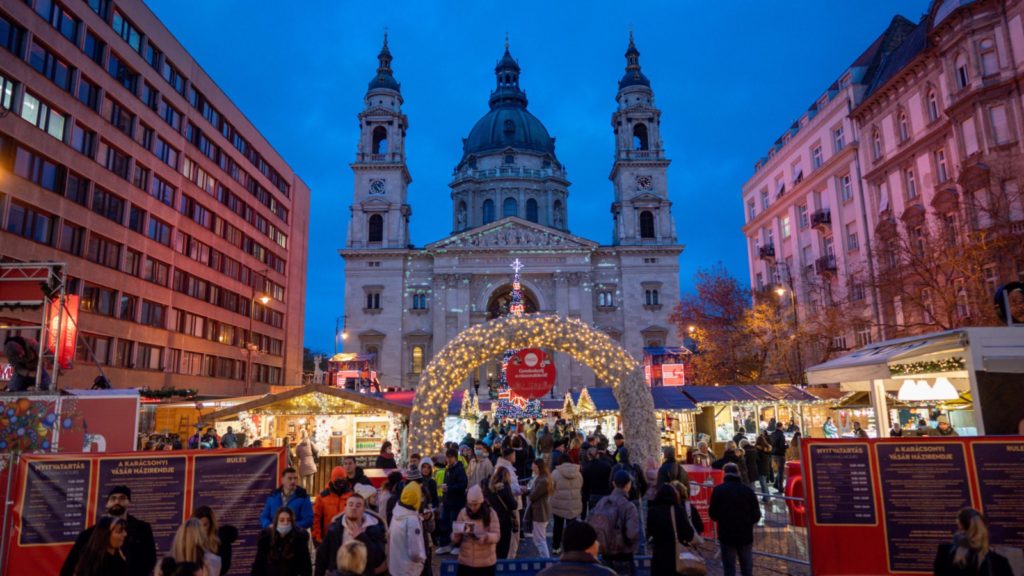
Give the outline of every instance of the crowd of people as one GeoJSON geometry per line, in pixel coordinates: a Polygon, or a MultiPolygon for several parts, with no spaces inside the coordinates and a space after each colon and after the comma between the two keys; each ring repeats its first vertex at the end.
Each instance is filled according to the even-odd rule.
{"type": "MultiPolygon", "coordinates": [[[[331,471],[329,484],[315,498],[303,484],[301,470],[286,468],[258,514],[261,528],[255,559],[249,571],[255,576],[431,576],[435,556],[455,559],[458,575],[495,575],[499,559],[516,558],[521,541],[529,538],[538,557],[558,557],[558,562],[540,572],[542,576],[590,574],[634,575],[636,555],[650,554],[652,574],[698,573],[709,555],[702,548],[705,523],[690,499],[690,478],[672,447],[663,448],[661,461],[632,462],[621,433],[608,440],[599,427],[586,435],[561,420],[551,426],[532,421],[492,425],[484,418],[478,429],[433,458],[411,453],[406,467],[399,467],[392,445],[384,443],[375,464],[391,471],[379,490],[351,456],[331,471]]],[[[158,560],[151,527],[131,514],[131,489],[118,485],[109,491],[104,515],[78,537],[61,570],[61,576],[107,575],[220,576],[230,569],[237,529],[219,525],[212,509],[200,506],[179,528],[167,556],[158,560]]],[[[725,575],[753,573],[753,530],[762,517],[756,487],[765,495],[774,460],[800,441],[798,430],[788,443],[780,425],[770,434],[758,435],[753,445],[745,434],[729,442],[722,457],[717,459],[704,442],[692,454],[692,461],[723,469],[725,481],[712,490],[708,513],[714,522],[725,575]]],[[[985,524],[979,512],[961,513],[958,536],[936,557],[936,574],[1000,574],[1005,560],[988,548],[985,524]]],[[[783,472],[775,472],[778,487],[783,472]]]]}

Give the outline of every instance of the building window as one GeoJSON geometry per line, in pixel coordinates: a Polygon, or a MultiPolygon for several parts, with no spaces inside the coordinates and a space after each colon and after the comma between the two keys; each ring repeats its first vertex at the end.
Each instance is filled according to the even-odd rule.
{"type": "Polygon", "coordinates": [[[150,191],[150,195],[166,205],[174,207],[174,199],[175,187],[158,176],[154,176],[152,180],[152,185],[150,191]]]}
{"type": "Polygon", "coordinates": [[[998,273],[995,265],[988,265],[983,268],[983,280],[985,287],[985,295],[995,295],[998,285],[998,273]]]}
{"type": "Polygon", "coordinates": [[[138,316],[137,314],[138,306],[138,297],[122,292],[119,301],[119,318],[122,320],[135,322],[138,316]]]}
{"type": "Polygon", "coordinates": [[[659,289],[645,289],[645,306],[660,306],[659,293],[659,289]]]}
{"type": "Polygon", "coordinates": [[[900,141],[905,143],[910,137],[910,129],[908,117],[905,112],[901,112],[899,116],[898,124],[900,141]]]}
{"type": "Polygon", "coordinates": [[[846,225],[847,248],[848,251],[856,251],[859,247],[858,237],[855,223],[851,223],[846,225]]]}
{"type": "Polygon", "coordinates": [[[79,333],[85,345],[78,346],[76,350],[76,361],[89,364],[96,363],[104,365],[109,364],[112,338],[110,337],[84,333],[79,333]]]}
{"type": "Polygon", "coordinates": [[[43,188],[52,192],[59,193],[64,189],[66,172],[65,168],[42,156],[34,153],[27,149],[19,147],[15,153],[14,174],[30,181],[43,188]]]}
{"type": "Polygon", "coordinates": [[[162,359],[163,355],[163,348],[161,347],[139,343],[138,347],[138,356],[136,364],[136,369],[150,370],[154,370],[158,371],[163,369],[162,359]]]}
{"type": "Polygon", "coordinates": [[[491,199],[487,199],[483,202],[482,209],[482,223],[487,224],[493,222],[495,217],[494,207],[494,203],[491,199]]]}
{"type": "MultiPolygon", "coordinates": [[[[167,286],[169,275],[169,266],[162,262],[147,256],[145,263],[143,274],[143,279],[150,282],[163,286],[167,286]]],[[[226,302],[227,297],[223,298],[226,302]]]]}
{"type": "Polygon", "coordinates": [[[120,266],[120,260],[122,245],[109,239],[97,235],[92,233],[89,239],[89,247],[87,257],[92,262],[117,270],[120,266]]]}
{"type": "Polygon", "coordinates": [[[814,147],[812,151],[812,165],[813,169],[817,169],[821,167],[824,161],[823,156],[822,148],[820,145],[814,147]]]}
{"type": "Polygon", "coordinates": [[[508,197],[503,202],[503,217],[518,216],[518,207],[517,202],[514,198],[508,197]]]}
{"type": "Polygon", "coordinates": [[[957,316],[961,319],[965,319],[970,317],[970,310],[969,299],[965,284],[962,279],[958,279],[953,282],[956,298],[956,308],[957,316]]]}
{"type": "Polygon", "coordinates": [[[411,353],[411,370],[413,374],[419,374],[423,371],[424,353],[423,346],[413,346],[411,353]]]}
{"type": "Polygon", "coordinates": [[[980,57],[983,77],[987,77],[998,74],[999,70],[998,60],[994,42],[992,39],[984,39],[979,46],[981,52],[980,57]]]}
{"type": "Polygon", "coordinates": [[[852,200],[852,183],[850,174],[846,174],[839,177],[840,196],[843,202],[847,202],[852,200]]]}
{"type": "Polygon", "coordinates": [[[383,216],[379,214],[374,214],[369,217],[368,224],[368,242],[383,242],[383,237],[384,226],[383,223],[383,216]]]}
{"type": "Polygon", "coordinates": [[[59,141],[63,141],[67,116],[53,109],[47,104],[43,102],[27,91],[23,95],[21,117],[59,141]]]}
{"type": "Polygon", "coordinates": [[[113,317],[115,313],[116,291],[111,289],[89,283],[85,283],[81,303],[81,309],[86,312],[113,317]]]}
{"type": "Polygon", "coordinates": [[[840,125],[833,130],[833,136],[834,152],[838,153],[844,148],[845,144],[844,129],[842,125],[840,125]]]}
{"type": "Polygon", "coordinates": [[[808,208],[806,204],[798,205],[798,217],[799,225],[800,229],[804,229],[808,228],[809,224],[808,208]]]}
{"type": "Polygon", "coordinates": [[[372,135],[372,154],[386,154],[388,151],[388,138],[387,129],[381,125],[374,128],[372,135]]]}
{"type": "Polygon", "coordinates": [[[509,165],[514,164],[515,162],[515,156],[512,154],[506,154],[503,160],[504,164],[509,165]]]}
{"type": "MultiPolygon", "coordinates": [[[[71,86],[73,68],[68,64],[43,47],[32,41],[29,51],[29,63],[31,67],[54,83],[64,91],[69,91],[71,86]]],[[[0,30],[0,39],[4,34],[0,30]]]]}
{"type": "Polygon", "coordinates": [[[755,201],[751,199],[747,203],[748,221],[751,221],[755,219],[757,213],[755,201]]]}
{"type": "Polygon", "coordinates": [[[1008,143],[1011,139],[1010,134],[1010,128],[1007,116],[1007,110],[1005,105],[1000,104],[989,108],[989,113],[993,139],[996,145],[1000,145],[1008,143]]]}
{"type": "Polygon", "coordinates": [[[147,234],[149,238],[158,242],[166,246],[170,246],[171,233],[171,229],[170,225],[152,216],[149,219],[149,224],[147,234]]]}
{"type": "Polygon", "coordinates": [[[526,219],[531,222],[538,223],[538,204],[536,200],[531,198],[526,201],[526,219]]]}
{"type": "Polygon", "coordinates": [[[88,129],[76,122],[72,127],[71,134],[71,147],[80,153],[92,159],[95,151],[96,137],[96,133],[88,129]]]}
{"type": "Polygon", "coordinates": [[[856,302],[864,301],[865,295],[864,285],[857,281],[853,281],[850,286],[850,297],[851,301],[856,302]]]}
{"type": "Polygon", "coordinates": [[[882,142],[880,133],[876,128],[872,133],[872,149],[873,159],[877,160],[881,159],[883,150],[882,147],[882,142]]]}
{"type": "Polygon", "coordinates": [[[949,177],[946,159],[946,155],[944,149],[941,148],[935,151],[934,156],[936,167],[937,180],[940,183],[947,181],[949,177]]]}
{"type": "Polygon", "coordinates": [[[765,189],[760,191],[760,196],[762,211],[766,211],[770,204],[770,202],[768,190],[765,189]]]}
{"type": "Polygon", "coordinates": [[[0,46],[12,53],[17,57],[21,59],[24,37],[25,33],[25,29],[15,24],[4,15],[0,13],[0,46]]]}
{"type": "Polygon", "coordinates": [[[923,320],[927,323],[934,323],[934,311],[931,290],[926,288],[921,291],[920,296],[923,320]]]}
{"type": "Polygon", "coordinates": [[[77,92],[77,99],[93,111],[98,111],[99,99],[99,91],[98,87],[80,74],[77,92]]]}
{"type": "Polygon", "coordinates": [[[967,60],[963,54],[961,54],[956,57],[955,64],[955,70],[957,86],[958,89],[964,89],[969,85],[970,81],[967,60]]]}
{"type": "Polygon", "coordinates": [[[655,238],[654,216],[652,212],[646,210],[641,212],[639,216],[640,232],[640,238],[655,238]]]}
{"type": "Polygon", "coordinates": [[[368,292],[366,295],[366,308],[369,310],[381,310],[380,292],[368,292]]]}
{"type": "Polygon", "coordinates": [[[426,310],[428,307],[428,295],[424,293],[416,293],[418,294],[413,294],[412,298],[413,310],[426,310]]]}
{"type": "Polygon", "coordinates": [[[137,72],[123,62],[117,54],[111,51],[108,57],[107,70],[109,75],[119,82],[124,88],[134,95],[137,89],[139,76],[137,72]]]}
{"type": "Polygon", "coordinates": [[[92,211],[121,225],[124,219],[125,203],[124,199],[96,185],[93,195],[92,211]]]}
{"type": "Polygon", "coordinates": [[[658,258],[654,257],[644,257],[643,259],[643,263],[646,264],[657,264],[658,262],[658,258]]]}
{"type": "Polygon", "coordinates": [[[130,175],[130,162],[131,158],[126,154],[104,142],[107,147],[107,153],[105,161],[105,167],[114,174],[127,181],[130,175]]]}
{"type": "Polygon", "coordinates": [[[142,255],[140,252],[129,249],[126,252],[123,270],[125,273],[135,277],[138,277],[140,273],[142,260],[142,255]]]}
{"type": "Polygon", "coordinates": [[[638,122],[634,127],[633,132],[633,149],[639,151],[645,151],[649,149],[647,125],[638,122]]]}
{"type": "Polygon", "coordinates": [[[858,347],[863,347],[872,343],[872,335],[870,326],[865,324],[859,324],[855,326],[855,339],[858,347]]]}
{"type": "Polygon", "coordinates": [[[917,198],[918,194],[916,184],[916,179],[914,170],[908,168],[904,173],[905,184],[906,188],[907,199],[910,200],[917,198]]]}
{"type": "Polygon", "coordinates": [[[782,236],[784,239],[790,237],[791,233],[790,216],[782,216],[781,221],[782,236]]]}
{"type": "Polygon", "coordinates": [[[16,201],[12,201],[8,212],[7,231],[30,240],[47,245],[52,245],[53,237],[54,217],[38,211],[34,208],[22,204],[16,201]]]}
{"type": "Polygon", "coordinates": [[[928,92],[927,101],[929,121],[936,121],[939,117],[939,107],[937,93],[933,90],[928,92]]]}
{"type": "Polygon", "coordinates": [[[84,243],[84,228],[77,226],[66,221],[64,221],[61,228],[61,233],[59,243],[59,248],[68,253],[77,256],[81,256],[84,243]]]}
{"type": "Polygon", "coordinates": [[[178,165],[179,151],[158,136],[153,151],[154,153],[159,159],[172,168],[177,169],[178,165]]]}
{"type": "Polygon", "coordinates": [[[139,323],[160,328],[164,328],[165,324],[166,310],[166,306],[146,300],[142,301],[139,323]]]}
{"type": "Polygon", "coordinates": [[[598,293],[598,307],[604,307],[609,308],[615,306],[614,301],[614,295],[613,291],[609,290],[599,290],[598,293]]]}
{"type": "Polygon", "coordinates": [[[127,42],[132,49],[141,54],[141,35],[136,27],[126,19],[119,11],[115,10],[113,16],[111,25],[114,30],[121,38],[127,42]]]}
{"type": "Polygon", "coordinates": [[[118,339],[116,347],[115,360],[115,365],[119,367],[128,368],[133,368],[134,364],[133,360],[134,356],[135,343],[129,340],[122,339],[118,339]]]}

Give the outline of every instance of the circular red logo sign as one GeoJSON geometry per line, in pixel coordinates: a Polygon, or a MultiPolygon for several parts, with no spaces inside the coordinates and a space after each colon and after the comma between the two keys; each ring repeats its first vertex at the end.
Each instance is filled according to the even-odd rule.
{"type": "Polygon", "coordinates": [[[510,360],[506,368],[506,379],[512,391],[518,395],[528,399],[534,399],[542,397],[550,391],[554,385],[556,378],[556,370],[553,361],[543,350],[532,348],[519,350],[510,360]]]}

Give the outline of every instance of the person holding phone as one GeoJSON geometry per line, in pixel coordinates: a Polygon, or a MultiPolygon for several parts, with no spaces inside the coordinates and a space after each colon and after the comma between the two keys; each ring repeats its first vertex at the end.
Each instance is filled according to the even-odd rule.
{"type": "Polygon", "coordinates": [[[485,500],[481,486],[473,486],[468,491],[466,497],[466,506],[459,513],[454,525],[460,529],[452,532],[452,541],[459,549],[457,576],[492,576],[496,575],[497,553],[496,549],[500,536],[498,516],[485,500]]]}

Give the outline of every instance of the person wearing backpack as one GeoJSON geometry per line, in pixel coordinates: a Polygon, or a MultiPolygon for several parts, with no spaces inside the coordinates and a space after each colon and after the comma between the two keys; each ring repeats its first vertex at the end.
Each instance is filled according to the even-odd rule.
{"type": "Polygon", "coordinates": [[[613,491],[598,502],[588,516],[587,522],[596,530],[600,544],[602,562],[622,576],[632,576],[636,573],[634,559],[640,540],[640,522],[638,510],[628,499],[632,479],[630,474],[622,469],[613,475],[613,491]]]}

